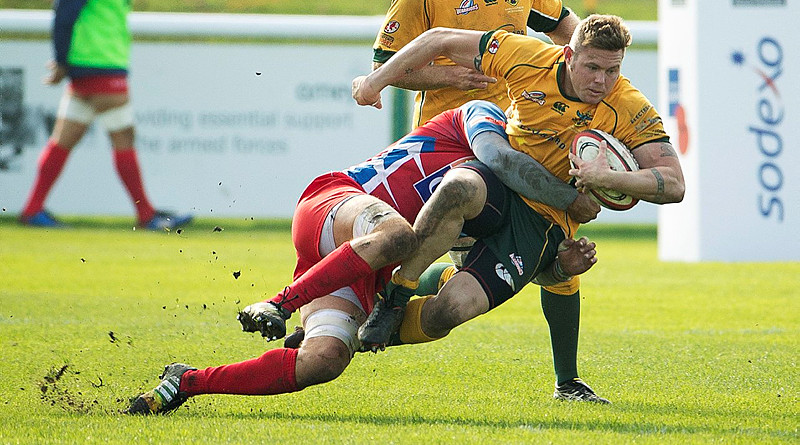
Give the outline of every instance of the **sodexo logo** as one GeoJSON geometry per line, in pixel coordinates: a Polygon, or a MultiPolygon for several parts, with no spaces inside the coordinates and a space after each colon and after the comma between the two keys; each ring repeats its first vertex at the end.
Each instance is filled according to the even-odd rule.
{"type": "Polygon", "coordinates": [[[784,203],[781,193],[784,183],[784,176],[780,161],[780,157],[783,150],[783,140],[781,134],[781,127],[785,114],[785,109],[778,86],[778,82],[783,74],[784,62],[783,45],[774,37],[763,37],[756,43],[754,60],[750,61],[743,51],[734,51],[731,57],[732,63],[737,66],[750,68],[756,75],[754,86],[757,94],[755,106],[756,122],[748,126],[748,131],[753,138],[760,155],[757,171],[758,181],[760,187],[758,195],[758,210],[764,219],[774,219],[782,223],[785,214],[784,203]]]}

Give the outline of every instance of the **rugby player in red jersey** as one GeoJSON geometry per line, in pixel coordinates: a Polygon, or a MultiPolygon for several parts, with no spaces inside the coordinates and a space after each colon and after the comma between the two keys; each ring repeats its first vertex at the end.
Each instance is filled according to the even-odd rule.
{"type": "MultiPolygon", "coordinates": [[[[373,308],[375,295],[390,279],[393,267],[417,249],[417,240],[411,223],[448,173],[466,168],[479,172],[490,185],[483,196],[465,194],[456,198],[479,202],[478,211],[465,217],[464,233],[480,237],[507,219],[508,198],[516,193],[560,207],[582,221],[594,220],[600,207],[564,182],[556,179],[528,156],[510,148],[505,135],[505,115],[495,104],[476,100],[441,114],[401,139],[373,158],[343,171],[327,173],[315,179],[302,194],[293,218],[292,235],[298,258],[294,282],[271,300],[248,306],[238,315],[244,330],[259,332],[269,340],[285,336],[285,321],[294,310],[300,309],[305,338],[300,349],[277,347],[252,360],[199,370],[183,364],[171,364],[166,367],[156,388],[135,398],[127,412],[131,414],[151,414],[168,412],[178,407],[189,397],[201,394],[267,395],[292,392],[335,379],[343,372],[360,346],[358,329],[373,308]],[[494,171],[471,159],[476,158],[488,163],[494,171]]],[[[564,241],[563,232],[551,248],[555,250],[561,241],[564,251],[559,254],[559,267],[571,275],[581,274],[594,264],[594,244],[584,239],[564,241]]],[[[538,267],[538,272],[552,273],[556,261],[538,267]]]]}

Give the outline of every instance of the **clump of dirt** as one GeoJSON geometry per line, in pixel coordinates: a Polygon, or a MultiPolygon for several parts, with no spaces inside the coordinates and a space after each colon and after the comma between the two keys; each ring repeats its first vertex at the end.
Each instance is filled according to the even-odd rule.
{"type": "MultiPolygon", "coordinates": [[[[97,400],[85,395],[81,392],[69,388],[64,379],[71,376],[79,375],[81,371],[75,371],[71,369],[69,363],[59,367],[52,367],[43,378],[39,385],[41,393],[40,397],[42,401],[52,406],[56,406],[70,412],[87,413],[101,409],[97,400]]],[[[101,378],[99,384],[91,383],[96,387],[104,386],[101,378]]]]}

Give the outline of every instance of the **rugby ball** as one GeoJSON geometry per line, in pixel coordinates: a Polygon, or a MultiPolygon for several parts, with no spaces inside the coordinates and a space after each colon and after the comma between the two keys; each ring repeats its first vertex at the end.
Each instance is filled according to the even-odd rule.
{"type": "MultiPolygon", "coordinates": [[[[638,164],[629,149],[616,138],[600,130],[592,129],[580,132],[574,138],[570,149],[572,153],[581,159],[588,161],[595,159],[598,155],[600,142],[605,140],[608,148],[606,152],[608,163],[612,170],[619,171],[635,171],[639,170],[638,164]]],[[[602,206],[612,210],[621,211],[630,209],[638,203],[638,199],[614,190],[602,188],[589,190],[589,196],[602,206]]]]}

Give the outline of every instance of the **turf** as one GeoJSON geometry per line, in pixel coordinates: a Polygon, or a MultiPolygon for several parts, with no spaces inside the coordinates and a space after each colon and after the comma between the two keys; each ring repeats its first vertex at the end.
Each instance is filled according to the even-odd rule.
{"type": "Polygon", "coordinates": [[[291,274],[294,256],[286,221],[202,220],[177,234],[134,231],[126,219],[67,219],[74,227],[65,231],[21,228],[8,217],[0,219],[0,422],[0,443],[409,443],[798,443],[797,351],[799,347],[800,263],[661,263],[656,260],[655,229],[651,226],[587,226],[586,234],[598,242],[599,264],[584,276],[580,360],[581,376],[614,404],[607,406],[561,402],[551,399],[553,378],[548,336],[535,289],[531,286],[502,307],[455,330],[447,339],[428,344],[398,347],[379,354],[359,354],[339,380],[294,394],[268,397],[203,396],[193,399],[169,417],[131,418],[120,415],[130,397],[153,386],[164,364],[179,360],[201,367],[254,358],[273,345],[239,331],[235,310],[280,290],[291,274]]]}

